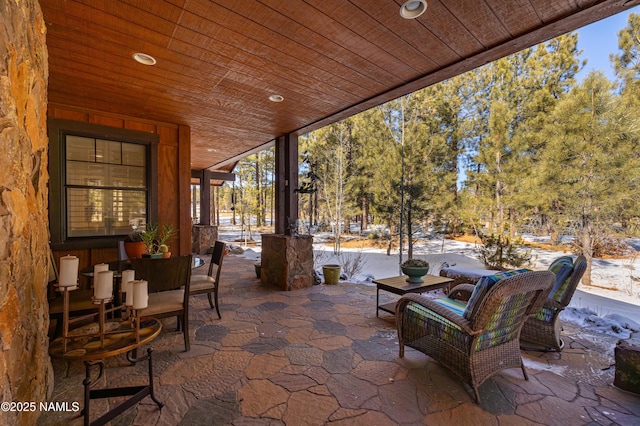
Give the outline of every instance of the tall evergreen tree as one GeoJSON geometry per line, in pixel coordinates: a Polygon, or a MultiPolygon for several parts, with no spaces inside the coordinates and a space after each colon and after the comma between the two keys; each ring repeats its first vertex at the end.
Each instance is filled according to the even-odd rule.
{"type": "Polygon", "coordinates": [[[587,269],[583,277],[583,284],[591,284],[591,270],[594,242],[597,237],[610,230],[622,201],[635,198],[635,184],[640,178],[640,171],[635,143],[638,136],[638,122],[636,115],[625,111],[619,97],[613,93],[613,84],[600,72],[592,72],[557,105],[544,132],[548,144],[542,158],[541,172],[547,183],[541,190],[556,187],[554,193],[563,194],[555,201],[566,220],[577,225],[578,245],[587,260],[587,269]]]}
{"type": "Polygon", "coordinates": [[[486,103],[477,99],[471,104],[484,123],[474,127],[478,130],[471,140],[478,142],[474,161],[476,170],[469,173],[471,186],[482,204],[488,206],[486,221],[491,231],[501,233],[508,229],[514,235],[519,218],[524,217],[535,201],[531,196],[533,181],[531,174],[544,143],[540,138],[540,130],[546,121],[546,117],[557,101],[573,83],[573,77],[579,69],[576,33],[560,37],[497,61],[478,71],[475,84],[480,86],[480,97],[486,96],[486,103]],[[478,106],[487,112],[477,111],[478,106]]]}
{"type": "Polygon", "coordinates": [[[615,72],[621,83],[623,91],[636,94],[636,96],[640,95],[640,15],[635,13],[631,13],[628,18],[627,26],[618,32],[618,46],[621,52],[612,54],[611,53],[610,58],[614,66],[615,72]]]}

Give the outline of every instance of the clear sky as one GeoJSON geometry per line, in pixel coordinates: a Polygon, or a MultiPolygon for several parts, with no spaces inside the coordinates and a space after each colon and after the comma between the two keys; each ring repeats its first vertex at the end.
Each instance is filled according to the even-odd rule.
{"type": "Polygon", "coordinates": [[[610,54],[619,52],[618,47],[618,32],[627,25],[628,17],[630,13],[640,14],[640,7],[634,7],[625,12],[615,15],[582,28],[577,31],[579,35],[578,40],[578,46],[583,52],[580,58],[589,60],[584,68],[578,75],[578,80],[582,80],[590,71],[597,70],[603,71],[608,78],[613,81],[615,77],[611,63],[609,59],[610,54]]]}

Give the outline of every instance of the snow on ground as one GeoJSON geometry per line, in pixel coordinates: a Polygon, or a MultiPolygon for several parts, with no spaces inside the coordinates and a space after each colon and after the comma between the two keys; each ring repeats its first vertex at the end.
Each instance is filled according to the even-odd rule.
{"type": "MultiPolygon", "coordinates": [[[[594,259],[592,266],[592,281],[594,285],[587,288],[581,284],[573,297],[569,307],[561,313],[561,319],[581,326],[585,328],[622,338],[628,338],[631,332],[640,330],[640,285],[634,281],[636,270],[640,270],[640,259],[594,259]]],[[[414,257],[423,259],[430,263],[430,274],[438,275],[441,268],[448,266],[469,269],[483,268],[482,264],[477,258],[477,245],[439,238],[419,240],[414,246],[414,257]]],[[[398,250],[394,250],[390,256],[386,256],[386,250],[367,248],[342,248],[342,258],[353,257],[361,253],[365,263],[360,273],[348,279],[348,281],[372,285],[373,279],[400,275],[398,250]]],[[[339,256],[333,255],[332,246],[324,243],[328,234],[314,235],[314,254],[317,273],[322,276],[322,264],[341,263],[339,256]]],[[[237,242],[241,237],[239,228],[225,227],[220,229],[219,239],[245,248],[244,257],[259,262],[261,248],[259,244],[247,246],[242,242],[237,242]]],[[[567,253],[537,249],[533,248],[532,270],[546,270],[554,259],[567,253]]],[[[525,236],[525,240],[543,241],[542,237],[531,237],[525,236]]],[[[259,243],[261,235],[253,233],[253,239],[259,243]]]]}

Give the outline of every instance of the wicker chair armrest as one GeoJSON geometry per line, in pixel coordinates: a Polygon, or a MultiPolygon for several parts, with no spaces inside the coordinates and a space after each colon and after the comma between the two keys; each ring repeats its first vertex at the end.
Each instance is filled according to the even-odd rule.
{"type": "Polygon", "coordinates": [[[564,305],[552,299],[548,299],[544,302],[543,306],[547,308],[560,311],[564,309],[565,307],[564,305]]]}
{"type": "Polygon", "coordinates": [[[450,290],[448,297],[455,299],[464,301],[468,301],[475,288],[475,284],[458,284],[450,290]]]}
{"type": "Polygon", "coordinates": [[[457,326],[465,333],[469,335],[481,334],[482,330],[475,331],[471,327],[471,322],[443,306],[422,295],[413,293],[408,293],[400,298],[396,306],[396,315],[398,327],[402,324],[402,320],[404,316],[404,310],[407,304],[412,302],[421,306],[444,318],[446,320],[457,326]]]}

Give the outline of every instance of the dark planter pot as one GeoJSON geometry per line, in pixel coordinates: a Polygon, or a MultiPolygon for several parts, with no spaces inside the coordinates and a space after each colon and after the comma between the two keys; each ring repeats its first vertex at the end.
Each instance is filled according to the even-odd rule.
{"type": "Polygon", "coordinates": [[[142,253],[142,258],[147,258],[158,259],[163,258],[164,253],[155,253],[151,254],[145,253],[143,255],[142,253]]]}
{"type": "Polygon", "coordinates": [[[261,264],[256,264],[254,265],[256,276],[259,280],[261,277],[261,264]]]}
{"type": "Polygon", "coordinates": [[[423,283],[422,277],[428,273],[429,267],[415,267],[401,266],[402,273],[409,277],[406,281],[410,283],[423,283]]]}

